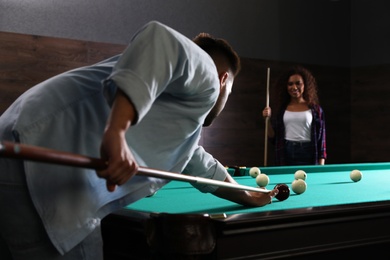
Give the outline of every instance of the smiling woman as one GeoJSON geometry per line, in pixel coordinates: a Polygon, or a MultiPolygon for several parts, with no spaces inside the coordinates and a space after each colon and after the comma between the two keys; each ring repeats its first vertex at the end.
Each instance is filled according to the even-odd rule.
{"type": "MultiPolygon", "coordinates": [[[[317,92],[317,84],[315,79],[311,72],[305,68],[300,66],[296,66],[286,71],[286,73],[280,77],[275,87],[276,97],[276,107],[273,119],[272,124],[268,126],[268,136],[275,145],[275,165],[313,165],[317,164],[324,165],[326,157],[326,147],[325,124],[324,113],[319,103],[317,92]]],[[[271,117],[271,107],[268,106],[263,109],[263,116],[266,120],[271,117]]]]}

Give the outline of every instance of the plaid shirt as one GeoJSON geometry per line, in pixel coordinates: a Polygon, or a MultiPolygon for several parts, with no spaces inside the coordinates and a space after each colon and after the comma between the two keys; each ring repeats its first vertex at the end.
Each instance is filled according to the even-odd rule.
{"type": "MultiPolygon", "coordinates": [[[[325,159],[327,158],[326,147],[326,141],[325,118],[324,113],[322,109],[319,105],[315,105],[310,107],[313,117],[311,129],[311,144],[313,148],[315,154],[313,164],[314,165],[318,164],[319,159],[323,158],[325,159]]],[[[285,127],[283,122],[283,118],[285,109],[272,121],[272,125],[275,132],[275,136],[269,140],[275,145],[275,165],[282,166],[280,165],[285,165],[285,127]]]]}

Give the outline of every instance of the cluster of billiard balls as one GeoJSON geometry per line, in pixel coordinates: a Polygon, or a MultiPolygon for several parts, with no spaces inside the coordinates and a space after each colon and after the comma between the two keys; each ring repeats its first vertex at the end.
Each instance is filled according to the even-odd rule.
{"type": "MultiPolygon", "coordinates": [[[[269,178],[265,173],[261,173],[260,169],[257,167],[251,167],[249,171],[250,176],[256,179],[256,182],[259,187],[266,187],[269,183],[269,178]]],[[[280,201],[286,200],[289,196],[290,195],[290,191],[289,187],[286,184],[280,183],[276,185],[275,185],[274,189],[278,189],[278,194],[274,197],[280,201]]]]}
{"type": "MultiPolygon", "coordinates": [[[[305,181],[307,176],[306,172],[302,170],[299,170],[295,172],[294,176],[294,180],[291,185],[291,187],[294,193],[298,194],[302,194],[306,191],[307,185],[305,181]]],[[[269,176],[264,173],[262,173],[258,167],[252,167],[249,171],[250,176],[256,179],[256,184],[260,187],[266,187],[269,183],[269,176]]]]}
{"type": "MultiPolygon", "coordinates": [[[[294,179],[291,184],[291,188],[294,193],[299,195],[305,192],[307,188],[306,180],[307,176],[306,172],[302,170],[297,170],[294,174],[294,179]]],[[[269,184],[270,178],[264,173],[262,173],[258,167],[252,167],[249,171],[250,176],[256,179],[256,184],[260,187],[265,187],[269,184]]],[[[274,187],[280,190],[276,198],[281,201],[287,199],[290,193],[289,187],[285,184],[278,184],[274,187]]],[[[362,172],[356,169],[350,172],[350,179],[356,183],[362,179],[362,172]]]]}

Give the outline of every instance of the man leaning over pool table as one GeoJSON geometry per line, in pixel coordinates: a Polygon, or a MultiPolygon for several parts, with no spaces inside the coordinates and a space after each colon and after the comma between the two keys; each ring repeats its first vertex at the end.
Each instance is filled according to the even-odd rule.
{"type": "MultiPolygon", "coordinates": [[[[108,168],[100,171],[0,158],[0,245],[1,259],[103,259],[100,220],[110,213],[153,193],[166,184],[166,180],[136,175],[139,165],[162,170],[193,175],[234,183],[224,167],[198,144],[202,127],[210,125],[223,109],[231,91],[234,79],[240,69],[239,57],[226,41],[214,38],[207,34],[201,34],[193,40],[158,22],[149,22],[137,32],[124,52],[99,63],[69,71],[49,79],[33,87],[18,98],[0,118],[0,140],[6,140],[93,156],[100,156],[108,161],[108,168]]],[[[209,192],[219,197],[247,206],[263,206],[271,202],[278,190],[273,190],[269,193],[250,192],[206,185],[194,184],[202,192],[209,192]]]]}

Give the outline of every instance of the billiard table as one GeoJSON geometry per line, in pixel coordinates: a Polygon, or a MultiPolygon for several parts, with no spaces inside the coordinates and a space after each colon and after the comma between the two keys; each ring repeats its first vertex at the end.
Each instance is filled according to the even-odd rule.
{"type": "MultiPolygon", "coordinates": [[[[390,163],[380,163],[341,164],[314,166],[258,167],[270,177],[270,184],[265,188],[272,189],[277,183],[286,183],[290,188],[291,192],[288,200],[280,201],[274,199],[272,203],[262,207],[246,207],[200,192],[187,183],[172,181],[154,195],[143,199],[107,216],[102,221],[102,231],[104,243],[105,259],[268,259],[287,258],[312,259],[316,257],[332,257],[336,256],[361,257],[369,253],[385,258],[390,258],[390,163]],[[291,189],[294,174],[299,168],[307,173],[307,190],[302,194],[295,194],[291,189]],[[355,169],[360,170],[363,174],[362,180],[354,183],[348,175],[355,169]]],[[[249,167],[227,168],[239,184],[256,187],[255,179],[249,176],[249,167]]]]}

